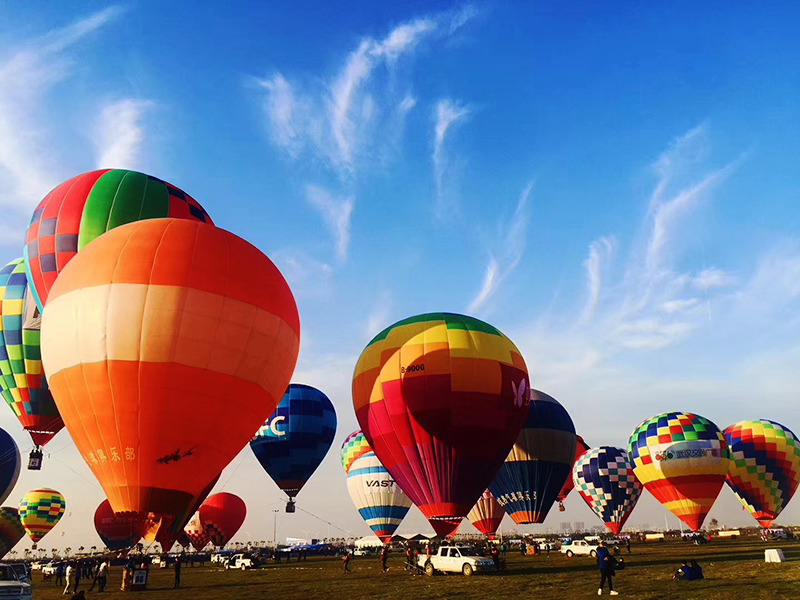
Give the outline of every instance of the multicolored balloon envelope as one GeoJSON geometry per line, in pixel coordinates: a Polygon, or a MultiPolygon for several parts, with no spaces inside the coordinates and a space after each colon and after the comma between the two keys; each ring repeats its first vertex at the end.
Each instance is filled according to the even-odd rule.
{"type": "Polygon", "coordinates": [[[516,440],[528,411],[529,387],[527,368],[519,351],[509,339],[492,326],[474,318],[450,313],[431,313],[408,318],[393,325],[376,336],[363,351],[356,365],[353,382],[354,408],[361,428],[371,448],[401,488],[420,509],[440,537],[452,534],[484,491],[516,440]]]}
{"type": "Polygon", "coordinates": [[[90,242],[107,231],[124,224],[147,219],[169,217],[213,224],[205,211],[191,196],[174,186],[144,173],[118,169],[106,169],[84,173],[68,180],[55,188],[42,200],[35,210],[26,235],[25,266],[35,301],[41,312],[57,277],[69,261],[90,242]]]}
{"type": "Polygon", "coordinates": [[[341,453],[342,465],[347,474],[353,462],[362,455],[372,451],[362,431],[358,430],[349,435],[342,444],[341,453]]]}
{"type": "Polygon", "coordinates": [[[136,544],[142,533],[140,520],[134,515],[121,513],[116,516],[108,500],[104,500],[95,511],[94,520],[95,529],[106,547],[113,551],[129,548],[136,544]]]}
{"type": "Polygon", "coordinates": [[[764,528],[769,528],[794,495],[800,481],[800,441],[789,429],[775,422],[766,420],[740,422],[725,429],[724,434],[731,453],[731,460],[726,481],[743,505],[764,528]]]}
{"type": "Polygon", "coordinates": [[[632,434],[628,447],[629,455],[636,477],[653,496],[695,532],[699,529],[714,503],[727,476],[730,460],[730,453],[724,436],[716,425],[703,417],[690,413],[671,412],[657,415],[641,423],[632,434]]]}
{"type": "Polygon", "coordinates": [[[201,521],[199,512],[196,512],[186,526],[184,531],[194,549],[199,552],[208,545],[211,540],[206,530],[201,521]]]}
{"type": "MultiPolygon", "coordinates": [[[[563,503],[566,498],[573,489],[574,487],[573,477],[569,476],[559,493],[556,499],[559,505],[559,510],[563,512],[565,510],[563,503]]],[[[590,445],[586,444],[582,437],[578,434],[576,444],[575,462],[573,468],[583,454],[590,449],[590,445]]]]}
{"type": "Polygon", "coordinates": [[[336,415],[333,405],[326,395],[316,388],[301,384],[291,384],[275,410],[249,444],[259,462],[280,488],[291,498],[295,497],[321,463],[330,448],[336,432],[336,415]]]}
{"type": "Polygon", "coordinates": [[[0,375],[0,389],[4,398],[25,430],[29,432],[36,446],[44,446],[64,425],[50,391],[42,368],[40,344],[40,333],[41,319],[37,308],[31,297],[23,260],[19,258],[0,269],[0,375]]]}
{"type": "Polygon", "coordinates": [[[228,543],[241,527],[246,517],[247,511],[244,501],[239,497],[229,493],[223,492],[208,497],[199,509],[200,521],[212,543],[217,547],[221,547],[228,543]]]}
{"type": "Polygon", "coordinates": [[[10,507],[2,507],[0,510],[0,558],[6,555],[25,535],[25,530],[20,520],[18,509],[10,507]]]}
{"type": "Polygon", "coordinates": [[[613,534],[618,535],[636,504],[642,491],[642,486],[635,476],[625,451],[617,447],[603,446],[586,451],[577,462],[573,470],[574,486],[587,504],[598,516],[613,534]]]}
{"type": "Polygon", "coordinates": [[[521,432],[514,446],[489,487],[490,491],[516,524],[542,523],[572,470],[576,449],[576,437],[574,425],[567,411],[557,400],[542,392],[533,389],[528,414],[521,432]]]}
{"type": "Polygon", "coordinates": [[[504,510],[487,489],[477,502],[467,516],[472,525],[491,540],[495,539],[495,535],[505,514],[504,510]]]}
{"type": "Polygon", "coordinates": [[[8,497],[16,484],[19,477],[21,466],[21,459],[19,450],[13,438],[4,430],[0,428],[0,503],[4,502],[8,497]]]}
{"type": "Polygon", "coordinates": [[[65,511],[66,505],[64,496],[57,491],[47,488],[42,488],[28,492],[22,499],[19,508],[19,517],[22,525],[35,546],[45,535],[57,525],[65,511]]]}
{"type": "Polygon", "coordinates": [[[263,253],[234,234],[199,222],[175,219],[151,219],[119,226],[91,242],[67,264],[50,292],[42,324],[42,357],[52,391],[73,441],[102,486],[115,512],[137,512],[143,519],[153,512],[163,537],[167,527],[176,537],[188,522],[204,489],[243,448],[283,396],[295,366],[299,345],[299,319],[293,295],[279,271],[263,253]]]}
{"type": "Polygon", "coordinates": [[[408,512],[412,502],[406,494],[402,491],[389,473],[383,466],[373,452],[368,452],[355,460],[352,464],[347,477],[347,487],[352,500],[361,516],[372,530],[384,543],[388,543],[408,512]]]}

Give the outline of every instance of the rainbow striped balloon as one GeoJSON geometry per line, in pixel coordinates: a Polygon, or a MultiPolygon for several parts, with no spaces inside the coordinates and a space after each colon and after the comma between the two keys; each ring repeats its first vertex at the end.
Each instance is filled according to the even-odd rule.
{"type": "Polygon", "coordinates": [[[725,429],[724,434],[731,450],[731,461],[726,481],[743,505],[764,528],[770,528],[773,522],[792,498],[800,482],[800,441],[788,428],[775,422],[766,420],[742,421],[725,429]]]}
{"type": "Polygon", "coordinates": [[[66,504],[63,494],[48,488],[43,488],[28,492],[21,500],[19,508],[20,521],[31,540],[36,544],[52,529],[57,525],[65,511],[66,504]]]}
{"type": "Polygon", "coordinates": [[[2,507],[0,510],[0,558],[10,551],[25,535],[25,530],[20,520],[19,512],[16,508],[8,507],[2,507]]]}
{"type": "Polygon", "coordinates": [[[730,453],[724,436],[716,425],[704,417],[690,413],[671,412],[657,415],[641,423],[634,431],[629,441],[629,455],[636,477],[653,496],[695,532],[699,529],[719,494],[727,475],[730,461],[730,453]]]}

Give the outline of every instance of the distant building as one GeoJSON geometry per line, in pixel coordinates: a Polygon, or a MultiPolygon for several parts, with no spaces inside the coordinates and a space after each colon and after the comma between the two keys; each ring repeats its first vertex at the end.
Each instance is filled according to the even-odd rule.
{"type": "Polygon", "coordinates": [[[585,523],[580,521],[574,523],[574,531],[577,532],[581,532],[585,531],[585,523]]]}
{"type": "Polygon", "coordinates": [[[561,532],[565,533],[569,533],[572,531],[570,522],[561,522],[559,528],[561,532]]]}

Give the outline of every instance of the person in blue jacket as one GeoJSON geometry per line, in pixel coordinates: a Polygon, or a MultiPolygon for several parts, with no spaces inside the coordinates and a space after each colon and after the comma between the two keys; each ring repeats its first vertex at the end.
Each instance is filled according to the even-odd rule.
{"type": "Polygon", "coordinates": [[[615,573],[615,563],[616,561],[607,548],[604,541],[600,539],[597,555],[598,566],[601,573],[601,577],[600,586],[598,590],[598,595],[602,595],[605,582],[608,581],[610,595],[619,595],[613,588],[613,577],[615,573]]]}

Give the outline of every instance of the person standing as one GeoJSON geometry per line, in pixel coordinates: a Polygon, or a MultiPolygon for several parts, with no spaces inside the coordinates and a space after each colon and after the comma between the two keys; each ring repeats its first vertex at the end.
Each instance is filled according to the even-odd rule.
{"type": "Polygon", "coordinates": [[[351,558],[351,552],[348,550],[345,554],[343,558],[344,574],[353,572],[349,569],[349,565],[351,558]]]}
{"type": "Polygon", "coordinates": [[[74,570],[74,586],[73,593],[77,593],[82,575],[82,563],[76,563],[74,570]]]}
{"type": "Polygon", "coordinates": [[[545,544],[545,548],[547,556],[549,559],[551,548],[549,542],[546,542],[545,544]]]}
{"type": "Polygon", "coordinates": [[[380,557],[381,561],[382,569],[384,573],[388,571],[388,567],[387,565],[389,549],[388,550],[388,545],[384,545],[381,551],[380,557]]]}
{"type": "Polygon", "coordinates": [[[74,584],[75,570],[71,562],[66,566],[65,576],[66,580],[66,584],[63,593],[65,595],[72,594],[71,588],[74,584]]]}
{"type": "Polygon", "coordinates": [[[55,570],[55,585],[58,586],[64,585],[64,581],[65,567],[63,563],[58,563],[55,570]]]}
{"type": "Polygon", "coordinates": [[[181,584],[181,573],[182,565],[181,556],[177,556],[175,563],[175,570],[174,589],[179,589],[181,584]]]}
{"type": "Polygon", "coordinates": [[[626,545],[627,551],[630,556],[631,553],[631,540],[629,536],[626,540],[626,545]]]}
{"type": "Polygon", "coordinates": [[[614,591],[613,587],[614,565],[615,560],[607,549],[603,540],[600,540],[597,555],[598,566],[601,573],[601,577],[600,586],[598,590],[598,595],[602,595],[605,582],[608,581],[610,595],[618,595],[618,592],[614,591]]]}
{"type": "Polygon", "coordinates": [[[97,576],[98,591],[103,592],[107,584],[108,570],[108,562],[104,560],[100,565],[98,569],[97,576]]]}

